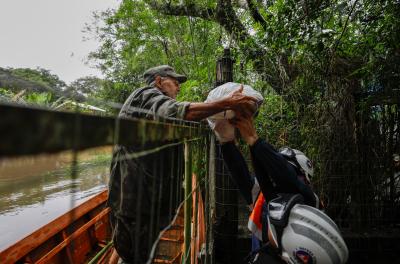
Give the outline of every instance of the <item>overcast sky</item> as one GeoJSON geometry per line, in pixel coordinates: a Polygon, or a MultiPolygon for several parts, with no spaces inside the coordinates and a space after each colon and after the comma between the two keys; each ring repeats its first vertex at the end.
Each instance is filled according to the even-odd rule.
{"type": "Polygon", "coordinates": [[[90,51],[94,50],[100,45],[93,40],[83,42],[84,33],[82,33],[85,23],[91,22],[91,15],[94,10],[105,10],[108,8],[116,8],[120,2],[119,0],[0,0],[0,67],[11,67],[15,68],[24,67],[35,68],[38,66],[51,70],[52,74],[57,74],[60,78],[68,83],[80,77],[90,75],[101,76],[99,71],[84,64],[84,61],[90,51]]]}

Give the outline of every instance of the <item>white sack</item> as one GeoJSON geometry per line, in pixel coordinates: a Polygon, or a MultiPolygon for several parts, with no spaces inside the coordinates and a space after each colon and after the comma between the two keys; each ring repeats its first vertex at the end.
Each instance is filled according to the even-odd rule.
{"type": "MultiPolygon", "coordinates": [[[[240,83],[229,82],[215,88],[209,93],[207,98],[205,102],[211,102],[219,100],[225,98],[229,96],[236,90],[240,88],[240,83]]],[[[257,100],[257,109],[261,105],[263,101],[263,97],[258,91],[254,90],[251,86],[247,85],[243,85],[243,89],[242,94],[253,97],[257,100]]],[[[208,118],[208,120],[212,119],[216,120],[221,119],[231,119],[234,117],[234,113],[232,110],[228,110],[216,114],[208,118]]]]}
{"type": "Polygon", "coordinates": [[[224,143],[226,142],[233,141],[235,138],[235,129],[233,125],[229,123],[229,121],[225,119],[221,119],[217,120],[213,120],[213,121],[208,120],[209,125],[211,129],[215,132],[216,137],[220,143],[224,143]]]}
{"type": "MultiPolygon", "coordinates": [[[[228,110],[216,114],[206,119],[207,120],[211,128],[215,133],[218,140],[222,143],[234,140],[235,136],[235,130],[233,126],[229,123],[228,119],[232,119],[234,117],[234,113],[232,110],[228,110]]],[[[224,84],[217,87],[210,92],[205,102],[211,102],[219,100],[230,96],[233,92],[239,88],[241,84],[232,82],[229,82],[224,84]]],[[[244,84],[242,94],[256,98],[257,102],[257,108],[262,104],[263,98],[261,94],[250,86],[244,84]]]]}

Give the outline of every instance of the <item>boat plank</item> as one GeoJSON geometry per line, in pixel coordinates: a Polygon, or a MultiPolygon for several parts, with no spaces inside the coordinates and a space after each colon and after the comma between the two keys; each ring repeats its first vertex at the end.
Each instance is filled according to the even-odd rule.
{"type": "MultiPolygon", "coordinates": [[[[73,256],[70,248],[67,248],[66,251],[67,256],[70,263],[73,263],[73,256]]],[[[68,236],[65,230],[62,231],[62,237],[64,241],[68,236]]]]}
{"type": "Polygon", "coordinates": [[[86,231],[104,216],[107,216],[110,211],[110,208],[106,208],[99,214],[81,227],[55,247],[49,252],[39,260],[35,263],[38,264],[44,264],[48,262],[54,256],[64,248],[75,239],[81,235],[86,231]]]}
{"type": "Polygon", "coordinates": [[[44,226],[8,248],[1,252],[0,253],[0,259],[6,263],[14,263],[42,244],[49,239],[67,227],[73,222],[80,218],[87,213],[106,201],[108,196],[107,189],[75,208],[49,223],[44,226]]]}

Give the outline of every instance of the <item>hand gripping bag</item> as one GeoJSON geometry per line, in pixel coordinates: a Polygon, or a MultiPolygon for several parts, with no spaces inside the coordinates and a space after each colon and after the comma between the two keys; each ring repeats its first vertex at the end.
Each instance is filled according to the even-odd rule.
{"type": "MultiPolygon", "coordinates": [[[[227,120],[234,118],[234,112],[231,110],[221,112],[209,117],[207,120],[212,130],[214,130],[219,141],[222,143],[230,141],[234,139],[234,128],[227,120]]],[[[220,100],[229,96],[236,90],[240,88],[240,83],[229,82],[215,88],[209,93],[207,98],[205,102],[211,102],[215,101],[220,100]]],[[[243,89],[242,94],[253,97],[257,99],[257,110],[264,100],[261,94],[248,85],[243,85],[243,89]]]]}

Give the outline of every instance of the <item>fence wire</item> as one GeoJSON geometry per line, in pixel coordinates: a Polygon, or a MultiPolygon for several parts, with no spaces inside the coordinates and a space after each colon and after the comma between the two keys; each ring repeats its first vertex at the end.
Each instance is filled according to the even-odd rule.
{"type": "MultiPolygon", "coordinates": [[[[139,222],[147,224],[143,231],[138,228],[134,238],[134,251],[151,253],[153,260],[179,259],[183,263],[214,263],[214,257],[229,256],[229,263],[233,263],[248,251],[239,242],[250,238],[246,227],[249,211],[239,194],[224,165],[218,145],[211,144],[210,133],[197,123],[159,117],[148,111],[135,108],[130,108],[137,118],[132,128],[138,128],[134,135],[139,135],[140,139],[134,142],[131,153],[116,161],[127,161],[144,160],[152,164],[150,170],[145,171],[135,187],[137,197],[136,202],[137,207],[146,206],[137,211],[139,222]],[[189,133],[182,137],[178,135],[171,141],[155,140],[147,142],[154,135],[166,133],[161,127],[154,126],[149,130],[139,129],[140,125],[151,124],[170,124],[178,131],[204,131],[197,133],[189,133]],[[184,212],[185,204],[191,204],[190,231],[190,243],[185,245],[184,235],[185,231],[184,212]],[[190,191],[184,189],[184,182],[189,176],[191,180],[190,191]],[[189,159],[184,156],[184,146],[189,147],[192,154],[189,159]],[[185,162],[191,166],[190,173],[185,175],[185,162]],[[147,238],[145,242],[141,239],[144,233],[147,238]],[[160,153],[166,153],[160,158],[160,153]]],[[[352,252],[362,252],[377,245],[391,245],[400,227],[400,203],[399,165],[394,164],[392,155],[398,151],[400,146],[398,105],[373,106],[360,117],[363,121],[355,130],[357,141],[355,146],[349,146],[341,135],[334,135],[335,131],[331,131],[333,143],[340,154],[344,148],[354,147],[356,155],[337,155],[334,147],[320,156],[312,157],[316,167],[316,176],[313,183],[318,193],[324,201],[328,213],[343,231],[352,252]]],[[[80,187],[87,184],[82,178],[82,174],[88,174],[87,167],[101,165],[101,178],[108,180],[108,166],[111,161],[112,154],[110,149],[93,154],[89,157],[73,144],[68,153],[69,158],[59,162],[58,166],[45,167],[38,171],[24,172],[31,181],[35,178],[32,189],[20,192],[26,197],[34,189],[38,193],[57,188],[43,184],[47,181],[57,185],[57,179],[64,180],[69,177],[70,209],[80,204],[78,197],[93,194],[92,189],[80,187]]],[[[16,195],[6,191],[10,186],[8,177],[17,166],[7,170],[5,165],[10,159],[17,163],[18,156],[8,157],[2,152],[2,166],[1,185],[3,196],[16,195]]],[[[80,145],[84,139],[80,137],[83,127],[75,126],[74,144],[80,145]]],[[[120,133],[111,133],[111,140],[97,146],[108,145],[119,142],[120,133]]],[[[60,135],[40,133],[39,137],[44,142],[51,141],[60,135]]],[[[114,131],[124,130],[119,119],[113,119],[114,131]]],[[[6,127],[1,128],[4,145],[10,134],[6,127]]],[[[27,126],[21,131],[16,131],[26,138],[26,133],[36,133],[27,126]]],[[[315,130],[326,131],[326,124],[316,123],[315,130]]],[[[14,201],[8,200],[3,207],[9,210],[14,201]]],[[[315,137],[322,143],[330,135],[323,137],[315,137]]],[[[83,117],[81,113],[75,113],[76,121],[83,117]]],[[[38,145],[37,154],[47,147],[38,145]]],[[[32,260],[32,256],[25,255],[21,258],[32,260]]],[[[136,263],[142,263],[137,253],[136,263]]],[[[14,185],[12,189],[17,190],[19,186],[14,185]]],[[[380,246],[382,250],[393,251],[380,246]]],[[[298,131],[285,131],[290,134],[298,131]]],[[[103,188],[109,183],[103,182],[103,188]]],[[[55,195],[54,191],[47,196],[55,195]]],[[[97,172],[90,174],[95,177],[97,172]]]]}
{"type": "MultiPolygon", "coordinates": [[[[51,157],[65,154],[69,157],[53,170],[53,166],[42,168],[22,179],[28,182],[35,178],[41,182],[24,190],[22,185],[19,191],[28,192],[35,188],[38,196],[45,201],[53,196],[62,195],[67,191],[70,202],[67,211],[76,207],[86,201],[79,199],[85,191],[90,190],[89,198],[100,190],[82,180],[85,165],[100,163],[102,167],[102,176],[108,174],[101,185],[103,189],[108,185],[110,163],[135,163],[142,173],[134,176],[136,180],[129,182],[121,181],[121,185],[136,183],[132,188],[132,195],[137,196],[134,200],[136,209],[134,217],[136,226],[132,240],[135,259],[133,263],[143,263],[143,259],[149,257],[150,249],[154,249],[151,262],[181,259],[182,263],[197,261],[197,263],[210,263],[211,255],[205,249],[211,249],[208,241],[212,236],[206,233],[211,219],[204,213],[210,211],[207,193],[209,170],[209,146],[210,132],[199,123],[157,117],[145,112],[145,119],[139,111],[137,121],[126,120],[132,123],[132,128],[148,134],[143,135],[136,143],[127,145],[122,143],[116,144],[112,153],[110,147],[98,152],[94,151],[90,157],[79,147],[85,140],[81,124],[74,130],[75,146],[70,149],[67,145],[62,153],[52,150],[46,141],[62,141],[57,134],[50,133],[37,135],[34,140],[43,144],[29,150],[30,155],[26,157],[24,152],[7,156],[4,148],[1,156],[2,164],[18,164],[24,166],[24,160],[29,159],[34,166],[39,157],[44,155],[49,162],[51,157]],[[152,139],[152,135],[167,133],[173,133],[173,140],[159,141],[152,139]],[[186,212],[190,224],[184,225],[181,204],[189,204],[190,212],[186,212]],[[60,184],[59,192],[55,191],[47,195],[45,190],[51,188],[46,185],[46,181],[54,182],[54,186],[60,184]],[[57,177],[61,172],[69,182],[73,182],[72,186],[62,186],[57,177]],[[129,148],[129,155],[113,156],[117,149],[122,147],[129,148]],[[161,124],[157,131],[157,126],[151,127],[150,131],[144,129],[149,124],[161,124]],[[183,152],[185,148],[192,154],[186,158],[183,152]],[[163,123],[171,129],[170,131],[163,130],[163,123]],[[183,185],[189,178],[193,185],[183,185]],[[188,237],[188,244],[184,244],[185,232],[188,237]],[[89,184],[82,192],[82,184],[89,184]],[[187,135],[180,138],[180,132],[187,135]],[[49,151],[55,154],[43,154],[49,151]],[[191,168],[185,170],[185,164],[191,168]]],[[[79,244],[72,243],[50,258],[37,253],[44,250],[42,245],[20,257],[19,261],[57,262],[60,257],[80,250],[79,244]]],[[[114,132],[110,134],[113,142],[119,142],[118,133],[113,133],[124,129],[116,118],[114,132]]],[[[6,116],[11,115],[8,107],[17,112],[27,110],[26,106],[22,107],[6,104],[4,109],[6,116]]],[[[3,142],[17,139],[18,135],[6,138],[6,126],[11,118],[2,123],[3,142]]],[[[42,114],[49,114],[41,109],[32,108],[28,110],[36,114],[39,121],[42,114]]],[[[71,211],[69,218],[71,223],[78,217],[75,211],[71,211]]],[[[99,146],[103,144],[110,146],[109,139],[95,143],[99,146]]],[[[6,188],[6,175],[2,175],[1,186],[6,188]]],[[[75,112],[76,118],[71,120],[79,120],[86,116],[75,112]]],[[[17,131],[21,138],[26,136],[27,130],[17,131]]],[[[39,225],[45,225],[47,220],[38,217],[39,225]]],[[[70,263],[77,263],[74,256],[69,256],[70,263]]],[[[102,246],[91,241],[92,249],[102,246]]],[[[92,171],[88,177],[96,177],[96,171],[92,171]]],[[[51,123],[43,122],[43,126],[52,127],[51,123]]],[[[66,126],[75,124],[66,119],[66,126]]],[[[104,239],[111,240],[112,232],[104,239]]],[[[4,263],[15,263],[10,258],[4,263]]],[[[107,117],[95,117],[101,121],[107,117]]],[[[138,133],[132,130],[133,137],[138,133]]],[[[50,112],[57,116],[58,112],[50,112]]],[[[33,129],[26,125],[25,129],[33,129]]],[[[103,245],[109,245],[104,240],[103,245]]],[[[56,214],[52,217],[60,216],[56,214]]]]}

